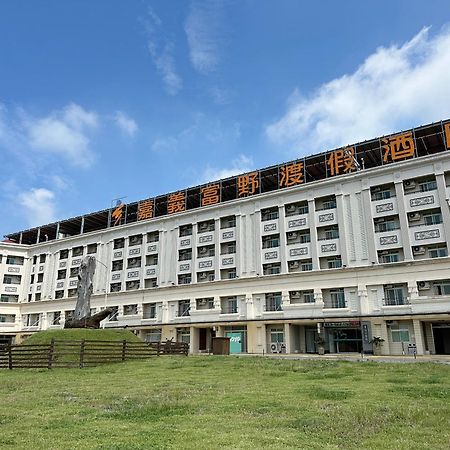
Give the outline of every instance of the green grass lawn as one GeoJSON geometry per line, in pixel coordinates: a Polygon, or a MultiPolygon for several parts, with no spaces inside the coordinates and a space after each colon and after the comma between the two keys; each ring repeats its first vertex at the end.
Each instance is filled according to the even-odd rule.
{"type": "Polygon", "coordinates": [[[150,360],[114,364],[88,369],[22,370],[0,371],[0,449],[220,449],[434,449],[450,449],[450,367],[436,364],[402,364],[362,363],[312,360],[292,361],[245,357],[180,357],[154,357],[150,360]]]}

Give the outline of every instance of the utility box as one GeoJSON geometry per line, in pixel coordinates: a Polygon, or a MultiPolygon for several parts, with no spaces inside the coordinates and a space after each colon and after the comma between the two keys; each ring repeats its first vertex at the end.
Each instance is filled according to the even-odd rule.
{"type": "Polygon", "coordinates": [[[229,355],[230,353],[230,337],[213,337],[212,340],[212,351],[214,355],[229,355]]]}

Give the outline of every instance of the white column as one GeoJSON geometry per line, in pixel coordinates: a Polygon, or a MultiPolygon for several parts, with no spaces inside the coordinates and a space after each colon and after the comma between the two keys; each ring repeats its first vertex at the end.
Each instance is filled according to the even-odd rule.
{"type": "Polygon", "coordinates": [[[402,239],[404,255],[404,260],[413,260],[413,257],[410,239],[408,222],[407,215],[405,207],[405,200],[402,181],[395,181],[395,188],[399,215],[400,229],[402,235],[402,239]]]}
{"type": "Polygon", "coordinates": [[[424,338],[422,330],[422,328],[420,320],[414,319],[413,322],[415,341],[418,356],[419,355],[423,355],[425,354],[424,345],[424,338]]]}
{"type": "Polygon", "coordinates": [[[319,266],[317,235],[317,231],[315,217],[315,203],[314,199],[308,199],[308,219],[310,231],[310,240],[311,240],[310,244],[312,264],[313,270],[319,269],[320,265],[319,266]]]}

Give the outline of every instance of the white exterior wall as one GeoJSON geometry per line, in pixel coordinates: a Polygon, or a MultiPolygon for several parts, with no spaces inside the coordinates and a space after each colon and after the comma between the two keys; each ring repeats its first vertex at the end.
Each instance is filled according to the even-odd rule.
{"type": "MultiPolygon", "coordinates": [[[[397,317],[411,321],[411,335],[414,336],[413,316],[424,320],[441,318],[450,321],[450,297],[429,298],[415,288],[417,281],[450,279],[450,257],[428,259],[414,256],[412,249],[415,245],[425,246],[437,243],[450,246],[450,189],[446,184],[450,171],[450,153],[444,153],[389,165],[217,205],[108,229],[28,246],[5,243],[0,243],[0,253],[3,257],[0,267],[0,278],[9,270],[5,258],[9,254],[26,256],[25,265],[18,266],[23,281],[17,288],[20,304],[0,304],[0,313],[17,314],[14,325],[0,323],[0,334],[49,328],[48,313],[75,309],[76,298],[67,298],[67,290],[76,288],[76,278],[57,279],[58,269],[78,267],[81,257],[71,256],[71,248],[83,246],[85,257],[87,245],[97,243],[97,266],[91,303],[97,309],[106,306],[119,306],[118,320],[107,325],[141,328],[148,326],[165,326],[164,335],[178,326],[215,326],[275,320],[286,322],[343,319],[374,320],[372,335],[389,333],[381,321],[397,317]],[[408,215],[413,207],[418,210],[429,207],[429,203],[422,206],[416,199],[425,195],[433,197],[433,207],[441,209],[443,224],[411,228],[408,223],[408,215]],[[430,192],[404,193],[402,181],[425,175],[436,175],[438,189],[430,192]],[[406,283],[408,290],[407,305],[384,306],[384,284],[406,283]],[[345,288],[346,308],[324,308],[322,290],[345,288]],[[289,250],[303,248],[300,259],[312,259],[313,271],[292,273],[288,271],[288,262],[294,258],[289,250]],[[374,219],[393,214],[399,214],[400,230],[375,234],[374,219]],[[394,182],[396,197],[372,202],[370,187],[394,182]],[[389,264],[379,264],[377,251],[400,247],[405,261],[389,264]],[[311,243],[288,245],[285,234],[292,229],[310,229],[311,243]],[[290,304],[289,291],[314,290],[316,303],[290,304]],[[305,200],[310,206],[308,215],[285,217],[284,205],[305,200]],[[282,311],[264,311],[265,293],[282,292],[282,311]],[[238,295],[238,313],[221,315],[220,298],[238,295]],[[328,241],[318,240],[318,227],[338,224],[339,238],[328,241]],[[315,211],[315,199],[336,194],[337,208],[321,211],[315,211]],[[341,255],[343,267],[336,269],[319,269],[320,261],[335,255],[341,255]],[[262,236],[280,233],[280,247],[262,249],[262,236]],[[279,206],[279,219],[261,222],[261,209],[279,206]],[[214,297],[214,309],[195,311],[196,298],[214,297]],[[143,304],[158,302],[156,319],[143,319],[143,304]],[[21,319],[28,314],[42,314],[39,327],[25,327],[21,319]],[[215,257],[198,258],[197,247],[203,245],[215,245],[215,257]],[[190,316],[177,317],[178,300],[191,300],[190,316]],[[236,254],[220,255],[220,243],[236,240],[236,254]],[[263,264],[280,262],[281,273],[277,275],[263,275],[263,264]],[[195,224],[213,219],[216,227],[213,232],[199,233],[195,224]],[[236,215],[236,227],[220,229],[220,218],[236,215]],[[214,271],[215,281],[197,282],[197,271],[214,271]],[[237,279],[220,280],[220,269],[236,268],[237,279]],[[192,260],[178,262],[178,250],[192,247],[192,260]],[[127,257],[142,257],[141,268],[127,269],[127,257]],[[138,304],[138,314],[131,316],[123,316],[123,305],[138,304]],[[192,236],[179,237],[179,227],[188,224],[194,224],[192,236]],[[192,273],[192,284],[178,286],[178,274],[192,273]],[[157,252],[159,260],[155,267],[146,267],[146,255],[157,252]],[[125,282],[139,279],[141,288],[125,292],[125,282]],[[130,246],[127,237],[139,234],[143,236],[142,245],[130,246]],[[112,261],[124,259],[123,271],[112,272],[112,261]],[[146,234],[159,231],[159,242],[146,243],[146,234]],[[113,250],[114,239],[125,237],[125,248],[113,250]],[[109,284],[121,281],[122,292],[110,293],[109,284]],[[145,288],[145,278],[157,278],[157,287],[145,288]],[[39,275],[43,273],[43,283],[30,283],[30,274],[39,275]],[[303,225],[290,226],[289,221],[300,218],[305,218],[303,225]],[[59,251],[70,249],[67,260],[60,260],[59,251]],[[55,291],[64,288],[64,298],[55,300],[55,291]],[[39,263],[39,255],[47,254],[45,263],[39,263]],[[33,301],[39,291],[41,295],[41,301],[33,301]],[[431,230],[439,230],[428,237],[426,233],[431,230]],[[33,264],[33,256],[38,256],[38,264],[33,264]]],[[[399,353],[399,347],[390,342],[384,346],[384,352],[399,353]]],[[[254,348],[265,348],[260,330],[254,348]]],[[[9,286],[2,284],[0,290],[6,294],[9,286]]],[[[292,342],[304,339],[292,336],[292,342]]],[[[427,342],[433,338],[430,329],[427,342]]]]}

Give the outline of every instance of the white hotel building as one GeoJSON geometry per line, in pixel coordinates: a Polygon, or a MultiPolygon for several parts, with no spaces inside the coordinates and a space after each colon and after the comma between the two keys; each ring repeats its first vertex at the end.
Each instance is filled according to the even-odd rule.
{"type": "Polygon", "coordinates": [[[181,340],[189,342],[192,353],[209,351],[212,336],[231,336],[231,352],[265,353],[269,352],[316,353],[318,332],[325,340],[325,352],[372,352],[372,337],[382,337],[382,354],[403,354],[415,348],[418,354],[450,354],[450,137],[450,121],[444,121],[262,170],[164,196],[82,216],[8,235],[0,245],[0,342],[15,341],[40,330],[61,328],[75,307],[78,266],[85,255],[96,256],[97,263],[91,307],[97,311],[106,306],[116,310],[104,326],[133,329],[147,340],[181,340]]]}

